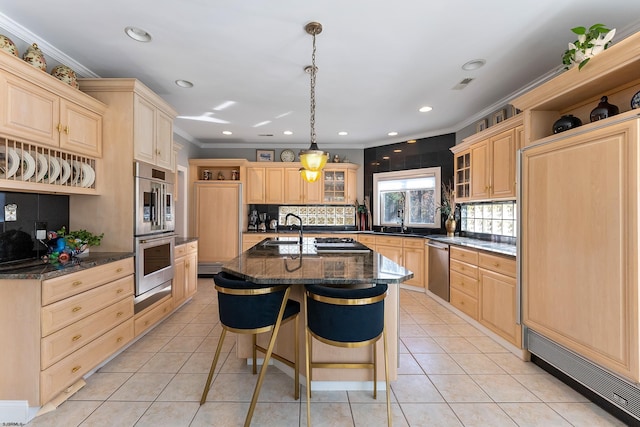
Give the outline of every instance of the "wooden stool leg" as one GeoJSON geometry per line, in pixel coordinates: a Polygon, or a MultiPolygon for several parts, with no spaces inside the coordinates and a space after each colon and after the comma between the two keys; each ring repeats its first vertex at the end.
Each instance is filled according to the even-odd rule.
{"type": "Polygon", "coordinates": [[[210,388],[211,381],[214,374],[215,368],[218,361],[226,333],[226,329],[223,328],[216,350],[216,351],[209,373],[201,398],[200,405],[204,404],[205,401],[210,388]]]}

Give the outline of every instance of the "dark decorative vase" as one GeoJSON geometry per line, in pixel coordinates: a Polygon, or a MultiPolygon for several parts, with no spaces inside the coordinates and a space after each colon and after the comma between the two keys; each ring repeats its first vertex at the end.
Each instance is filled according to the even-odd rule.
{"type": "Polygon", "coordinates": [[[596,108],[592,110],[590,114],[590,118],[591,122],[607,118],[615,115],[619,113],[619,108],[616,106],[608,103],[608,98],[604,95],[596,108]]]}
{"type": "Polygon", "coordinates": [[[583,124],[579,118],[569,114],[570,115],[564,115],[553,124],[553,133],[556,134],[571,129],[581,126],[583,124]]]}

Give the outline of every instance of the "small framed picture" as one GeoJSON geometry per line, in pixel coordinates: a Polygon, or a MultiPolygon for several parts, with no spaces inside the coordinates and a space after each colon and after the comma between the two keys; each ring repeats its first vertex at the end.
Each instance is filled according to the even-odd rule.
{"type": "Polygon", "coordinates": [[[476,123],[476,132],[479,132],[485,130],[488,126],[488,121],[487,119],[483,119],[476,123]]]}
{"type": "Polygon", "coordinates": [[[263,162],[273,162],[275,157],[275,150],[262,150],[258,149],[257,151],[256,149],[256,161],[263,162]]]}
{"type": "Polygon", "coordinates": [[[492,118],[492,124],[494,125],[500,123],[506,119],[506,111],[507,110],[503,109],[495,113],[492,118]]]}

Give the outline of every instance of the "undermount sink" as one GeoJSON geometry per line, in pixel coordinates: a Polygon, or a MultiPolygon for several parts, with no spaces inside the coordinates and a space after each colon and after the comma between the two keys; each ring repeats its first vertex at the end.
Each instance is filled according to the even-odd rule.
{"type": "Polygon", "coordinates": [[[283,240],[279,239],[275,238],[277,239],[272,239],[268,240],[263,243],[263,246],[271,246],[290,245],[299,244],[299,240],[298,239],[290,240],[291,239],[283,240]]]}

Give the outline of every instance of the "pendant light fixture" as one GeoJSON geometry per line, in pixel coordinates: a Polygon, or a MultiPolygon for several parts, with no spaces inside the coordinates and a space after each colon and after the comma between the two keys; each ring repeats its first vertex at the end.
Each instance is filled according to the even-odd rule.
{"type": "Polygon", "coordinates": [[[328,157],[327,153],[319,149],[316,142],[315,123],[315,109],[316,105],[315,98],[315,89],[317,68],[315,64],[316,48],[316,36],[322,32],[322,25],[317,22],[310,22],[305,27],[305,31],[313,37],[312,65],[305,67],[305,72],[309,73],[311,77],[310,92],[310,132],[311,144],[308,150],[301,150],[299,154],[301,163],[303,167],[300,170],[302,178],[308,182],[314,182],[319,178],[321,171],[325,165],[328,157]]]}

